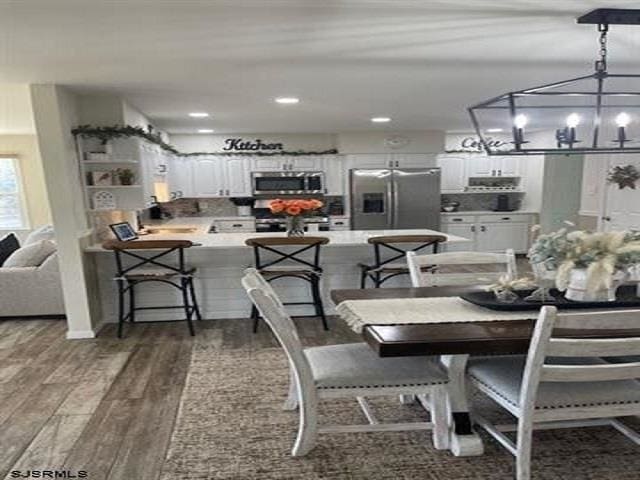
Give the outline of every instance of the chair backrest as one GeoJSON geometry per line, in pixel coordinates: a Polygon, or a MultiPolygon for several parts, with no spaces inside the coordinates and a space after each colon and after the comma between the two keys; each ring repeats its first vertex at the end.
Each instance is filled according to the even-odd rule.
{"type": "Polygon", "coordinates": [[[522,383],[520,400],[522,408],[532,410],[540,382],[602,382],[640,378],[640,362],[622,360],[623,363],[604,363],[584,365],[558,364],[558,360],[547,362],[548,357],[578,358],[583,357],[619,357],[640,356],[640,309],[626,310],[598,311],[586,313],[568,313],[558,314],[556,307],[546,306],[541,309],[533,334],[528,354],[522,383]],[[579,338],[575,335],[578,331],[583,338],[579,338]]]}
{"type": "Polygon", "coordinates": [[[282,305],[282,303],[266,281],[255,269],[248,269],[242,280],[242,284],[251,300],[273,332],[284,350],[297,377],[300,382],[311,381],[312,376],[309,364],[303,352],[302,344],[294,324],[282,305]]]}
{"type": "Polygon", "coordinates": [[[193,246],[193,242],[186,240],[147,240],[125,241],[110,240],[103,243],[103,248],[114,251],[116,260],[117,274],[120,277],[135,269],[148,266],[158,267],[171,270],[180,273],[185,273],[185,259],[184,250],[193,246]],[[177,267],[174,262],[168,263],[167,257],[177,251],[178,259],[177,267]],[[145,256],[137,252],[142,250],[154,252],[149,256],[145,256]],[[124,258],[131,261],[125,265],[124,258]]]}
{"type": "Polygon", "coordinates": [[[430,247],[433,253],[437,253],[439,244],[446,241],[447,237],[440,235],[392,235],[390,236],[377,236],[368,238],[367,242],[374,246],[374,267],[377,268],[404,258],[408,252],[418,252],[430,247]]]}
{"type": "Polygon", "coordinates": [[[300,268],[309,268],[320,272],[322,269],[320,265],[320,247],[329,243],[329,239],[325,237],[304,236],[306,237],[260,237],[250,238],[245,241],[245,245],[253,247],[254,251],[255,267],[260,270],[275,266],[290,266],[294,265],[300,268]],[[276,247],[285,247],[286,249],[279,249],[276,247]]]}
{"type": "Polygon", "coordinates": [[[504,253],[470,252],[457,252],[417,255],[413,252],[407,252],[407,258],[412,284],[415,287],[443,286],[456,285],[480,285],[493,283],[504,275],[511,279],[517,278],[517,269],[514,251],[510,249],[504,253]],[[494,271],[476,272],[457,271],[450,273],[440,271],[440,266],[451,266],[458,270],[465,266],[475,267],[491,265],[498,270],[494,271]],[[427,271],[422,271],[425,266],[435,267],[427,271]]]}

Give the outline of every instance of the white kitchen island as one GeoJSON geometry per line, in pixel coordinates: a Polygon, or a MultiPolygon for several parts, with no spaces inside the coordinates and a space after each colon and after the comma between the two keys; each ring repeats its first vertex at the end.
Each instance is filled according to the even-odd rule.
{"type": "MultiPolygon", "coordinates": [[[[144,240],[173,239],[184,239],[200,244],[187,250],[187,263],[197,268],[195,285],[199,303],[204,319],[227,318],[247,318],[250,311],[250,304],[240,282],[244,270],[253,264],[253,249],[245,245],[245,239],[256,237],[285,236],[281,233],[207,233],[213,219],[209,218],[177,219],[162,224],[163,228],[195,228],[193,233],[178,233],[168,232],[144,236],[144,240]]],[[[359,288],[359,272],[358,263],[371,263],[373,259],[373,248],[367,241],[369,237],[385,235],[445,235],[451,243],[469,242],[464,238],[426,229],[411,230],[336,231],[308,233],[307,236],[321,236],[329,238],[330,243],[322,247],[321,260],[324,273],[322,281],[322,293],[327,314],[332,314],[336,311],[328,295],[332,289],[359,288]]],[[[104,249],[98,244],[87,248],[86,252],[96,264],[102,309],[103,322],[116,322],[115,262],[113,253],[104,249]]],[[[147,306],[170,304],[180,305],[179,292],[165,285],[153,283],[139,286],[138,305],[147,306]]],[[[285,302],[300,302],[309,300],[308,284],[298,280],[285,278],[274,281],[274,287],[285,302]]],[[[142,311],[137,314],[140,321],[182,319],[182,311],[178,310],[142,311]]],[[[408,275],[389,280],[384,286],[410,286],[408,275]]],[[[303,315],[312,314],[312,306],[291,307],[292,314],[303,315]]]]}

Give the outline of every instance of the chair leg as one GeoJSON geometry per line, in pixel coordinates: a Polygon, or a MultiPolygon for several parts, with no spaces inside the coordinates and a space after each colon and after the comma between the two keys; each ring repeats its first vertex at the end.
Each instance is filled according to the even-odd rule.
{"type": "Polygon", "coordinates": [[[439,450],[449,449],[449,422],[447,410],[447,396],[445,388],[435,388],[431,394],[431,418],[434,425],[433,432],[433,439],[434,447],[439,450]]]}
{"type": "Polygon", "coordinates": [[[531,476],[531,470],[530,466],[531,462],[532,435],[533,431],[533,425],[531,421],[524,421],[522,417],[519,420],[517,436],[516,455],[516,480],[530,480],[531,476]]]}
{"type": "Polygon", "coordinates": [[[367,274],[365,270],[363,269],[361,269],[360,284],[360,289],[365,289],[366,283],[367,274]]]}
{"type": "Polygon", "coordinates": [[[194,326],[192,320],[192,312],[190,308],[189,302],[188,285],[187,281],[183,280],[181,285],[181,289],[183,300],[184,309],[185,311],[186,321],[188,325],[190,335],[195,336],[194,326]]]}
{"type": "Polygon", "coordinates": [[[313,299],[316,315],[320,317],[325,331],[328,331],[329,329],[326,317],[324,310],[319,286],[320,278],[318,277],[312,277],[311,282],[312,291],[313,299]]]}
{"type": "Polygon", "coordinates": [[[202,318],[198,303],[196,298],[194,285],[193,278],[189,278],[189,285],[188,283],[189,288],[192,306],[197,320],[201,322],[202,318]]]}
{"type": "Polygon", "coordinates": [[[317,425],[318,421],[317,416],[317,397],[314,391],[307,395],[302,394],[299,409],[300,420],[298,434],[292,452],[292,456],[297,457],[306,455],[315,447],[317,439],[317,425]]]}
{"type": "Polygon", "coordinates": [[[381,278],[381,274],[380,272],[376,272],[375,275],[375,281],[374,279],[375,284],[375,288],[380,288],[380,287],[382,283],[381,278]]]}
{"type": "Polygon", "coordinates": [[[135,310],[136,306],[135,293],[135,284],[131,283],[129,285],[129,319],[131,323],[135,323],[135,310]]]}
{"type": "Polygon", "coordinates": [[[117,334],[118,338],[122,338],[125,313],[124,298],[124,283],[121,279],[117,281],[118,291],[118,329],[117,334]]]}
{"type": "Polygon", "coordinates": [[[290,370],[290,382],[289,387],[288,396],[283,405],[283,409],[289,411],[297,409],[299,401],[298,397],[298,393],[297,380],[292,367],[290,370]]]}
{"type": "Polygon", "coordinates": [[[257,333],[259,324],[259,313],[257,309],[253,304],[252,306],[251,313],[251,317],[253,320],[253,333],[257,333]]]}

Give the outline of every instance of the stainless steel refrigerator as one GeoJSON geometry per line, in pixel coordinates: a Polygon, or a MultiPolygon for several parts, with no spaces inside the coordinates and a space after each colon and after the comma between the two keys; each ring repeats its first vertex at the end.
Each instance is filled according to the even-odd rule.
{"type": "Polygon", "coordinates": [[[424,229],[440,230],[440,168],[414,169],[400,169],[350,169],[351,216],[352,230],[400,229],[424,229]]]}

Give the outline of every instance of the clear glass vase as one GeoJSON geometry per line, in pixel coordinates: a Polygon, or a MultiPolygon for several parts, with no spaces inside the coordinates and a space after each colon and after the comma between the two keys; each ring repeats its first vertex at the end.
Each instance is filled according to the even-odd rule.
{"type": "Polygon", "coordinates": [[[287,222],[286,226],[287,230],[287,236],[292,237],[303,237],[305,232],[305,226],[304,217],[300,216],[287,216],[287,222]]]}

